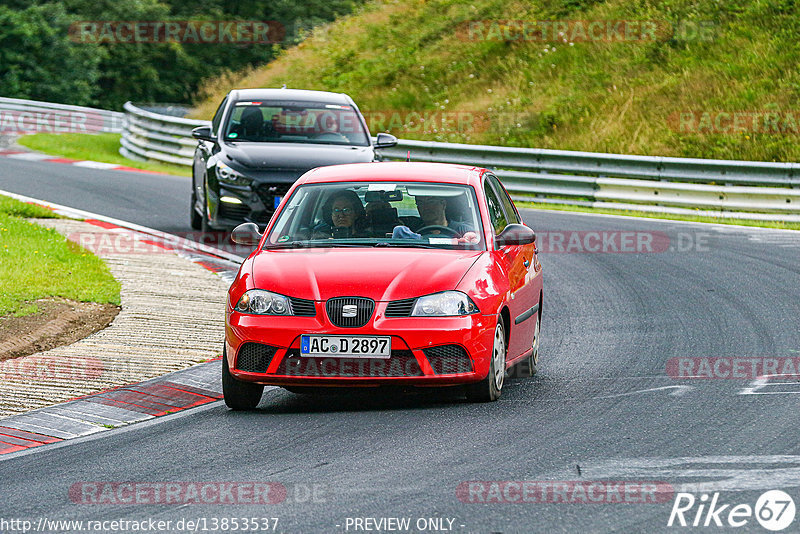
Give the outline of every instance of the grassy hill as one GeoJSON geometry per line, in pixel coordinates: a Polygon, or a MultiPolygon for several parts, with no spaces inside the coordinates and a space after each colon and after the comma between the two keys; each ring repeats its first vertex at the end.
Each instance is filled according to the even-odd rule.
{"type": "Polygon", "coordinates": [[[608,152],[712,158],[793,161],[800,159],[800,108],[796,105],[800,91],[800,18],[793,0],[765,0],[741,3],[710,0],[621,0],[602,2],[587,0],[545,0],[536,3],[500,0],[398,0],[370,1],[362,9],[322,28],[266,66],[232,77],[210,80],[198,96],[197,117],[209,118],[225,93],[234,87],[293,87],[346,92],[352,96],[372,121],[371,130],[388,129],[402,138],[608,152]],[[580,28],[587,29],[591,21],[626,21],[632,36],[623,38],[625,25],[582,39],[580,28]],[[561,22],[562,36],[539,24],[524,36],[513,21],[525,21],[530,29],[536,21],[561,22]],[[450,124],[430,126],[444,112],[450,113],[450,124]],[[433,113],[424,128],[415,113],[433,113]]]}

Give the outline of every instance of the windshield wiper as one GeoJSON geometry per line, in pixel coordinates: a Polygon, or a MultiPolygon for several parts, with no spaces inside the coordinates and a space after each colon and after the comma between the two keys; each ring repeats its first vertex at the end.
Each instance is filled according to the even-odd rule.
{"type": "Polygon", "coordinates": [[[418,242],[379,242],[374,245],[374,247],[388,247],[411,248],[439,248],[436,246],[431,244],[418,242]]]}

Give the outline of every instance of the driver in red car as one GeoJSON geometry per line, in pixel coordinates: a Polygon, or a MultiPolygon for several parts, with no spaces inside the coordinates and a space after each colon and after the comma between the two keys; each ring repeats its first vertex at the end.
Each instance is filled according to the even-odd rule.
{"type": "Polygon", "coordinates": [[[393,238],[422,239],[422,234],[416,232],[423,230],[424,235],[442,235],[442,237],[455,237],[466,242],[478,242],[478,237],[471,225],[461,221],[447,219],[447,201],[444,197],[419,195],[414,198],[421,220],[420,224],[415,225],[415,232],[405,226],[396,227],[393,238]],[[446,232],[447,228],[453,232],[446,232]]]}

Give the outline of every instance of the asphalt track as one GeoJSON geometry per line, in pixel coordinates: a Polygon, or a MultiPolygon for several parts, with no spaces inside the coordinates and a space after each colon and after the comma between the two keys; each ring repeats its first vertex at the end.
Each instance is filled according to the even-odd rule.
{"type": "MultiPolygon", "coordinates": [[[[675,379],[668,376],[667,361],[680,357],[798,358],[800,349],[800,236],[791,233],[525,210],[524,219],[539,233],[545,276],[543,335],[540,372],[535,378],[509,380],[498,403],[471,405],[449,391],[405,395],[389,392],[307,397],[276,389],[266,392],[257,412],[230,413],[221,402],[113,431],[0,458],[0,519],[99,520],[189,520],[238,517],[276,517],[281,532],[359,532],[353,518],[410,518],[413,533],[420,518],[452,518],[452,532],[646,532],[695,530],[667,526],[674,499],[659,503],[462,502],[456,490],[464,481],[662,481],[677,491],[719,492],[719,504],[753,504],[765,490],[781,489],[800,506],[799,385],[791,380],[754,384],[753,379],[675,379]],[[287,498],[279,504],[75,504],[68,494],[74,483],[97,482],[277,482],[287,487],[287,498]],[[626,231],[648,235],[655,251],[558,252],[552,236],[562,235],[566,246],[574,232],[605,232],[604,236],[626,231]]],[[[0,188],[172,232],[187,232],[188,180],[184,178],[82,169],[71,166],[4,159],[0,161],[0,188]]],[[[723,530],[764,532],[752,516],[743,527],[723,530]]],[[[697,505],[685,517],[694,521],[697,505]]],[[[787,531],[797,532],[800,518],[787,531]]]]}

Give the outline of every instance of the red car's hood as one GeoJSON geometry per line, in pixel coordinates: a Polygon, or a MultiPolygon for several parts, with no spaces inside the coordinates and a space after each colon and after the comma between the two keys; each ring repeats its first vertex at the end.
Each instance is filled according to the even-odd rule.
{"type": "Polygon", "coordinates": [[[368,249],[336,248],[336,249],[260,251],[253,259],[252,270],[255,287],[272,291],[293,297],[315,300],[325,300],[338,296],[363,296],[377,301],[398,300],[455,288],[458,282],[482,252],[424,249],[368,249]]]}

